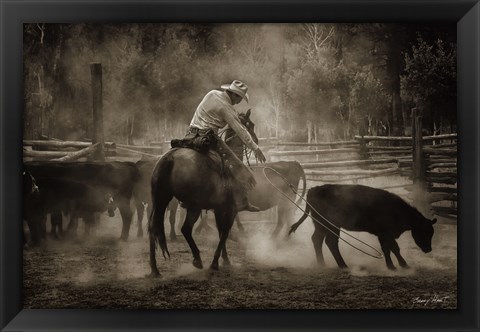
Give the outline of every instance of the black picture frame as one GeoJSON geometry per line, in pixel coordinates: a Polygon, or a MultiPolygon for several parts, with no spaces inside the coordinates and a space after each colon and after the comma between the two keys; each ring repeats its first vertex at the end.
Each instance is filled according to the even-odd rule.
{"type": "Polygon", "coordinates": [[[102,1],[81,0],[77,1],[26,1],[0,0],[1,24],[1,145],[0,154],[1,198],[0,251],[1,255],[0,324],[2,331],[107,330],[271,330],[318,330],[399,331],[410,330],[433,331],[479,331],[479,210],[478,206],[480,186],[479,178],[480,80],[480,4],[478,0],[380,1],[346,0],[330,1],[240,1],[236,0],[102,1]],[[459,136],[458,179],[458,310],[289,310],[277,311],[255,310],[216,310],[204,311],[182,310],[149,311],[131,310],[22,310],[22,254],[21,231],[21,202],[22,132],[23,93],[22,50],[22,24],[34,22],[56,23],[79,22],[117,23],[124,22],[403,22],[456,22],[458,37],[458,130],[459,136]]]}

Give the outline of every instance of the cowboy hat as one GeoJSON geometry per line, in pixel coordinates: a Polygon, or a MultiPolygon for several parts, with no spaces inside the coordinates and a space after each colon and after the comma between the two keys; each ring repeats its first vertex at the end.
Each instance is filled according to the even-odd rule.
{"type": "Polygon", "coordinates": [[[231,84],[225,84],[221,85],[221,89],[228,91],[230,91],[240,96],[248,102],[248,93],[247,95],[248,86],[244,83],[238,80],[234,80],[231,84]]]}

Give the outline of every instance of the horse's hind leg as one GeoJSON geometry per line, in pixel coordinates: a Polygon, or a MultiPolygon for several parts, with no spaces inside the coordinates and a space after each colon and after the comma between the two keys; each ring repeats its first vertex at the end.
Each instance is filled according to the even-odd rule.
{"type": "Polygon", "coordinates": [[[186,217],[183,225],[181,231],[190,247],[194,258],[193,263],[194,266],[200,269],[204,268],[203,267],[202,261],[200,256],[200,252],[192,236],[193,227],[199,216],[201,212],[201,209],[196,209],[188,208],[186,217]]]}
{"type": "Polygon", "coordinates": [[[175,228],[176,217],[178,205],[178,200],[174,198],[170,202],[168,206],[169,214],[169,222],[171,227],[170,230],[170,237],[171,241],[176,241],[177,239],[175,228]]]}
{"type": "MultiPolygon", "coordinates": [[[[211,269],[218,270],[218,265],[219,267],[218,261],[221,253],[224,251],[226,256],[226,248],[225,244],[229,234],[229,232],[233,224],[236,211],[229,206],[226,211],[221,211],[215,210],[215,214],[217,225],[220,235],[220,240],[214,255],[214,257],[211,265],[211,269]]],[[[228,254],[227,257],[228,260],[228,254]]]]}

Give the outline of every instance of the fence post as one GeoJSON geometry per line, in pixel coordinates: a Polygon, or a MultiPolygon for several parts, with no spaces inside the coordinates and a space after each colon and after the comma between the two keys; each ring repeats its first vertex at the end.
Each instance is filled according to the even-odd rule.
{"type": "Polygon", "coordinates": [[[362,135],[359,141],[359,153],[360,159],[367,160],[365,159],[369,159],[369,149],[368,151],[366,140],[365,140],[363,135],[362,135]]]}
{"type": "Polygon", "coordinates": [[[412,146],[413,168],[413,193],[414,205],[425,212],[428,211],[426,196],[426,191],[427,187],[426,180],[426,176],[425,159],[423,151],[422,121],[422,117],[419,113],[416,108],[412,108],[412,146]]]}
{"type": "Polygon", "coordinates": [[[91,79],[92,94],[93,104],[93,133],[92,144],[100,143],[98,148],[93,154],[93,159],[103,161],[105,160],[104,145],[103,118],[103,107],[102,84],[102,67],[100,63],[90,63],[91,79]]]}

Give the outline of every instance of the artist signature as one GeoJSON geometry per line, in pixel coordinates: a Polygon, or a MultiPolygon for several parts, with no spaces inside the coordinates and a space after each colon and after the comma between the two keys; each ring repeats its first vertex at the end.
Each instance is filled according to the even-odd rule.
{"type": "Polygon", "coordinates": [[[413,301],[413,304],[420,304],[426,306],[430,304],[434,304],[445,303],[451,297],[449,296],[440,296],[436,294],[432,295],[434,296],[428,297],[414,297],[412,301],[413,301]]]}

